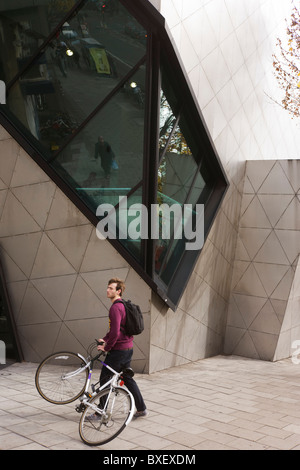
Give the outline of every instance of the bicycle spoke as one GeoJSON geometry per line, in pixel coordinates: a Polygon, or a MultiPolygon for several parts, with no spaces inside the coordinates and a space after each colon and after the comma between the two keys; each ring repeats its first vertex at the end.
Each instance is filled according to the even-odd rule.
{"type": "Polygon", "coordinates": [[[104,410],[100,409],[98,419],[91,415],[91,406],[87,407],[82,416],[80,422],[80,436],[85,443],[89,445],[101,445],[115,438],[125,427],[129,416],[133,407],[131,397],[125,389],[117,388],[109,394],[109,397],[107,401],[108,391],[103,391],[96,395],[89,403],[91,405],[95,403],[101,403],[101,399],[106,402],[104,406],[104,410]]]}
{"type": "Polygon", "coordinates": [[[84,391],[89,369],[82,369],[83,361],[79,356],[73,353],[64,352],[60,353],[54,354],[45,359],[38,367],[35,380],[37,389],[41,396],[49,402],[57,404],[64,404],[69,403],[77,399],[84,391]]]}

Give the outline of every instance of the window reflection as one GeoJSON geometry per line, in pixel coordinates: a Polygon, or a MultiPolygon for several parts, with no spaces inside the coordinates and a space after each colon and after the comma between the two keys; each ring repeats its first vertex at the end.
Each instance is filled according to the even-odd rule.
{"type": "Polygon", "coordinates": [[[159,186],[160,192],[172,199],[175,202],[183,204],[185,201],[191,186],[198,167],[181,131],[179,126],[176,126],[172,137],[162,159],[158,170],[159,186]]]}
{"type": "Polygon", "coordinates": [[[54,28],[60,23],[67,12],[77,3],[73,0],[59,2],[52,0],[44,1],[42,5],[35,5],[36,2],[26,2],[20,0],[12,2],[4,1],[0,2],[0,29],[1,27],[0,42],[1,53],[0,62],[1,77],[7,85],[22,69],[36,53],[54,28]]]}
{"type": "MultiPolygon", "coordinates": [[[[66,143],[94,110],[108,95],[118,88],[120,82],[145,55],[146,49],[146,33],[137,22],[117,0],[110,0],[105,9],[98,7],[99,3],[90,0],[70,19],[62,27],[37,59],[25,72],[9,91],[7,103],[9,109],[41,144],[46,158],[49,158],[63,148],[66,143]]],[[[31,22],[35,17],[37,23],[44,24],[43,31],[48,33],[54,29],[61,20],[60,10],[53,14],[54,3],[62,4],[67,3],[49,1],[48,5],[20,10],[14,10],[16,19],[31,22]],[[35,14],[30,17],[33,9],[35,14]]],[[[144,71],[135,79],[136,85],[133,89],[128,83],[129,90],[141,107],[143,106],[144,86],[144,71]]],[[[35,53],[41,40],[36,40],[35,53]]],[[[16,66],[12,76],[19,70],[16,66]]],[[[70,7],[75,3],[67,2],[70,7]]],[[[12,43],[8,48],[13,49],[12,43]]]]}
{"type": "Polygon", "coordinates": [[[142,263],[143,257],[142,247],[143,241],[143,230],[147,225],[147,214],[142,209],[142,181],[135,187],[137,188],[128,193],[126,198],[120,198],[119,200],[120,204],[117,205],[116,209],[118,228],[118,239],[122,244],[135,258],[140,263],[142,263]]]}
{"type": "Polygon", "coordinates": [[[167,99],[162,90],[161,89],[160,106],[160,121],[159,144],[159,150],[160,158],[161,160],[164,150],[165,150],[172,131],[176,122],[176,117],[173,112],[170,105],[167,100],[167,99]]]}
{"type": "MultiPolygon", "coordinates": [[[[170,282],[172,275],[175,271],[185,250],[184,227],[184,205],[189,203],[194,210],[197,203],[200,202],[201,195],[206,185],[198,163],[184,135],[188,134],[185,119],[179,115],[176,117],[165,95],[161,91],[160,130],[160,164],[158,170],[158,184],[157,203],[161,205],[165,204],[171,207],[179,204],[181,217],[176,217],[175,213],[171,210],[165,217],[160,214],[159,224],[160,224],[159,240],[155,242],[155,271],[165,283],[166,285],[170,282]],[[169,239],[164,239],[162,235],[163,224],[165,224],[171,228],[171,233],[169,239]],[[178,240],[177,230],[181,233],[182,238],[178,240]]],[[[193,149],[197,148],[194,143],[193,139],[190,139],[193,145],[193,149]]],[[[172,103],[174,108],[178,107],[176,103],[172,103]]]]}
{"type": "Polygon", "coordinates": [[[82,198],[87,202],[94,212],[100,203],[107,203],[117,205],[119,197],[128,195],[142,179],[143,169],[144,123],[144,105],[130,89],[130,82],[138,83],[144,86],[145,70],[141,69],[128,81],[128,85],[120,89],[105,105],[55,158],[51,160],[51,164],[63,175],[68,174],[70,178],[69,182],[82,198]]]}

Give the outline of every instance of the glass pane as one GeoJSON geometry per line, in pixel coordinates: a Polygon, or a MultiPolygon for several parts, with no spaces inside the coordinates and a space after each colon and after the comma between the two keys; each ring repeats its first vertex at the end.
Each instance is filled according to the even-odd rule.
{"type": "Polygon", "coordinates": [[[117,236],[119,240],[128,251],[135,257],[138,262],[142,263],[142,239],[144,239],[144,234],[143,230],[147,229],[147,213],[142,210],[142,181],[140,186],[131,194],[128,197],[122,198],[121,202],[116,211],[117,215],[118,232],[117,236]]]}
{"type": "MultiPolygon", "coordinates": [[[[199,172],[198,155],[193,155],[192,149],[198,149],[190,133],[185,118],[181,117],[176,125],[176,116],[163,92],[161,96],[160,123],[160,152],[161,158],[158,170],[158,183],[157,202],[161,207],[168,206],[170,210],[161,211],[159,215],[159,238],[155,244],[155,271],[167,285],[171,280],[172,275],[176,270],[179,262],[185,250],[184,226],[187,217],[191,214],[186,212],[187,208],[186,204],[190,204],[189,211],[195,207],[205,186],[203,175],[199,172]],[[192,146],[187,143],[187,136],[192,146]]],[[[170,93],[174,110],[178,107],[174,101],[174,94],[170,93]]],[[[193,213],[194,220],[197,214],[193,213]]]]}
{"type": "Polygon", "coordinates": [[[159,166],[158,174],[160,186],[160,192],[169,198],[170,198],[170,202],[175,203],[175,202],[183,204],[186,199],[196,173],[198,171],[198,167],[181,131],[179,126],[177,126],[171,138],[171,140],[159,166]]]}
{"type": "Polygon", "coordinates": [[[198,202],[199,204],[204,202],[201,197],[201,195],[205,189],[206,187],[206,183],[202,174],[201,170],[197,172],[196,177],[193,182],[193,186],[190,189],[189,195],[187,200],[186,202],[187,204],[191,204],[193,208],[198,202]]]}
{"type": "MultiPolygon", "coordinates": [[[[96,115],[61,152],[51,163],[61,174],[64,179],[68,178],[70,183],[77,192],[89,202],[89,206],[94,210],[103,202],[115,205],[118,201],[118,196],[125,196],[142,180],[143,168],[144,124],[144,105],[136,94],[128,90],[121,89],[96,115]]],[[[145,70],[141,69],[132,79],[132,81],[144,84],[145,70]]]]}
{"type": "Polygon", "coordinates": [[[161,158],[166,147],[167,143],[176,121],[176,117],[173,112],[162,90],[161,89],[160,110],[160,125],[159,142],[160,156],[161,158]]]}
{"type": "Polygon", "coordinates": [[[73,7],[76,2],[75,0],[65,0],[58,2],[54,0],[45,0],[37,2],[20,0],[10,1],[0,1],[0,27],[1,31],[0,40],[0,68],[1,78],[7,84],[20,72],[22,68],[34,55],[54,28],[58,25],[69,10],[73,7]]]}
{"type": "Polygon", "coordinates": [[[198,223],[198,227],[195,226],[196,217],[202,214],[202,208],[198,208],[194,207],[193,210],[189,207],[185,206],[185,207],[181,214],[182,218],[182,237],[180,238],[173,237],[169,240],[160,239],[156,245],[155,256],[155,270],[165,284],[168,285],[171,281],[173,275],[176,271],[181,260],[186,250],[186,244],[190,243],[192,247],[191,249],[199,250],[198,246],[202,247],[203,237],[203,232],[199,221],[198,223]],[[196,236],[191,240],[185,236],[184,227],[187,220],[192,214],[192,223],[191,230],[196,236]]]}
{"type": "Polygon", "coordinates": [[[98,207],[97,212],[99,219],[97,226],[97,233],[99,238],[103,238],[118,239],[123,245],[134,257],[138,262],[142,263],[142,241],[145,237],[145,230],[147,230],[147,211],[143,209],[142,202],[142,180],[137,188],[126,196],[115,193],[113,202],[112,194],[109,195],[109,203],[106,203],[105,193],[105,189],[99,190],[99,197],[102,197],[101,202],[98,207]]]}
{"type": "Polygon", "coordinates": [[[94,57],[92,62],[90,56],[94,56],[93,51],[89,54],[85,54],[81,47],[82,43],[86,47],[91,47],[86,45],[93,39],[104,46],[107,52],[109,63],[112,69],[110,73],[119,78],[127,74],[130,69],[145,55],[147,34],[145,30],[127,10],[119,0],[114,0],[100,1],[88,0],[78,14],[69,21],[69,29],[78,33],[78,37],[69,41],[78,51],[80,55],[79,61],[82,66],[86,65],[88,69],[91,69],[99,74],[103,73],[103,69],[94,57]],[[85,40],[86,38],[90,38],[89,41],[85,40]]]}
{"type": "MultiPolygon", "coordinates": [[[[43,152],[47,158],[59,151],[94,110],[113,90],[117,90],[121,80],[146,54],[146,33],[118,0],[110,0],[103,9],[99,7],[100,3],[90,0],[64,25],[60,33],[45,49],[44,53],[22,76],[10,90],[7,100],[7,105],[9,109],[41,144],[43,152]]],[[[141,69],[134,79],[136,87],[131,87],[132,80],[124,85],[124,90],[142,109],[144,100],[144,78],[145,70],[141,69]]],[[[48,10],[45,6],[42,10],[46,22],[48,10]]],[[[50,29],[50,17],[46,28],[50,29]]]]}

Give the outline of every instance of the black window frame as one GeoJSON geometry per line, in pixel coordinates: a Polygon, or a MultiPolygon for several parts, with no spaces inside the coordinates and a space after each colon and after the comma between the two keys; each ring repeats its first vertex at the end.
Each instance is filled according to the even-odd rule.
{"type": "MultiPolygon", "coordinates": [[[[159,164],[159,148],[158,144],[159,134],[160,93],[162,77],[162,63],[164,72],[174,88],[180,95],[181,105],[181,112],[193,127],[202,154],[199,158],[199,167],[203,158],[209,171],[213,176],[213,188],[205,207],[205,239],[206,239],[229,184],[190,84],[179,55],[170,37],[164,18],[148,0],[119,0],[122,5],[140,22],[147,32],[146,75],[146,90],[144,134],[143,194],[142,199],[143,204],[149,209],[151,205],[157,203],[157,175],[159,164]]],[[[150,287],[153,291],[157,293],[170,308],[176,309],[201,251],[185,251],[169,285],[165,285],[155,273],[154,262],[154,255],[155,243],[150,237],[142,241],[142,248],[143,258],[141,264],[135,259],[117,239],[107,239],[150,287]]],[[[29,139],[26,131],[18,122],[17,129],[13,116],[0,105],[0,123],[24,149],[87,218],[95,227],[99,221],[95,214],[84,202],[79,196],[57,173],[41,155],[40,148],[29,139]]],[[[78,0],[74,6],[65,16],[42,44],[33,57],[7,85],[7,93],[18,79],[43,52],[49,42],[53,39],[64,23],[68,21],[85,4],[87,0],[78,0]]],[[[87,117],[87,121],[98,112],[99,106],[87,117]]],[[[151,211],[148,209],[149,227],[151,223],[151,211]]],[[[83,126],[79,126],[77,134],[83,126]]]]}

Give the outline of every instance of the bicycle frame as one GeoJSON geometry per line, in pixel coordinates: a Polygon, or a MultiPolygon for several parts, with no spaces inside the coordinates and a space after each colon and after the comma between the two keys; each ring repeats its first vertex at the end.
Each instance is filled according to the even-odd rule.
{"type": "Polygon", "coordinates": [[[100,445],[104,442],[108,442],[120,433],[132,420],[135,410],[135,399],[127,387],[122,387],[127,378],[133,377],[134,373],[130,367],[121,366],[121,370],[117,371],[103,361],[99,359],[105,352],[101,351],[93,357],[89,355],[85,357],[78,353],[62,351],[50,355],[41,362],[36,371],[35,382],[38,391],[43,398],[54,404],[67,404],[79,399],[75,408],[78,413],[82,413],[79,425],[79,432],[83,441],[89,445],[100,445]],[[94,363],[98,360],[110,373],[107,381],[103,384],[98,381],[91,385],[94,363]],[[97,431],[104,431],[102,435],[97,436],[97,431]],[[79,380],[72,379],[79,376],[79,380]]]}
{"type": "MultiPolygon", "coordinates": [[[[80,400],[82,404],[87,407],[96,412],[102,415],[106,414],[107,410],[105,411],[107,403],[108,403],[112,392],[114,388],[119,388],[118,381],[123,371],[119,372],[116,371],[111,367],[104,363],[106,362],[100,360],[99,358],[103,353],[101,352],[93,358],[83,367],[69,374],[66,374],[66,378],[76,375],[81,372],[87,368],[89,368],[89,372],[88,379],[86,383],[85,390],[80,400]],[[105,383],[101,386],[95,392],[94,385],[91,385],[92,391],[92,395],[88,391],[90,385],[93,369],[93,362],[98,359],[100,363],[113,373],[112,377],[105,383]],[[109,389],[108,395],[104,406],[102,410],[94,404],[89,403],[89,400],[104,389],[109,389]]],[[[134,411],[134,407],[133,407],[126,421],[126,426],[131,421],[134,411]]],[[[131,398],[133,404],[134,403],[134,399],[130,391],[126,389],[131,398]]],[[[113,408],[115,399],[114,399],[111,406],[111,412],[113,408]]],[[[82,359],[86,362],[86,360],[82,355],[78,354],[82,359]]]]}
{"type": "Polygon", "coordinates": [[[103,354],[101,353],[100,353],[90,360],[87,364],[82,370],[83,370],[87,367],[89,367],[89,372],[88,379],[86,383],[85,392],[87,392],[89,388],[91,380],[93,369],[93,365],[94,361],[98,359],[100,363],[113,373],[113,375],[111,379],[110,379],[103,385],[98,388],[97,392],[93,390],[94,386],[91,386],[93,392],[92,396],[93,396],[100,391],[112,384],[112,385],[117,386],[117,382],[119,377],[120,377],[121,373],[119,373],[99,359],[99,357],[103,354]]]}
{"type": "MultiPolygon", "coordinates": [[[[79,374],[88,368],[89,369],[89,373],[85,388],[84,393],[88,391],[90,385],[93,369],[93,363],[103,354],[101,353],[92,358],[87,362],[87,360],[81,354],[77,353],[77,354],[82,360],[85,364],[85,365],[81,367],[74,371],[65,374],[61,379],[66,380],[79,374]]],[[[111,368],[102,361],[99,360],[102,364],[103,365],[109,369],[114,375],[118,374],[119,375],[115,370],[111,368]]],[[[106,385],[109,383],[105,384],[106,385]]]]}
{"type": "MultiPolygon", "coordinates": [[[[104,353],[101,352],[92,358],[87,362],[86,358],[78,353],[78,356],[84,361],[85,365],[74,371],[65,374],[62,378],[63,380],[67,380],[70,378],[79,374],[83,371],[88,368],[89,370],[88,378],[85,387],[83,394],[80,400],[85,406],[88,406],[94,410],[95,406],[90,404],[89,400],[98,393],[106,388],[110,388],[110,391],[108,397],[109,398],[113,387],[118,387],[118,379],[120,378],[121,372],[119,373],[111,367],[106,364],[98,358],[104,353]],[[94,387],[91,383],[91,379],[93,370],[93,365],[96,360],[100,360],[98,361],[109,370],[112,372],[112,376],[106,383],[101,386],[95,391],[94,387]],[[91,395],[88,391],[91,384],[92,391],[91,395]]],[[[98,413],[100,408],[97,408],[98,413]]],[[[127,390],[130,395],[132,394],[127,390]]]]}

